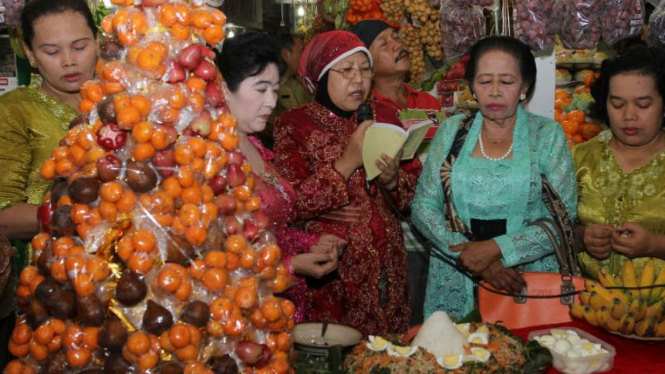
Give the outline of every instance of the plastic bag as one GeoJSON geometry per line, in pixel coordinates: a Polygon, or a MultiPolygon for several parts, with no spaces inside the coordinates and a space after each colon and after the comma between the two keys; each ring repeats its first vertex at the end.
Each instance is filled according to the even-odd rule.
{"type": "Polygon", "coordinates": [[[486,21],[481,8],[465,5],[459,5],[453,1],[444,1],[441,8],[440,17],[442,31],[444,56],[448,58],[458,57],[468,53],[472,46],[486,35],[486,21]]]}
{"type": "Polygon", "coordinates": [[[649,25],[650,41],[654,46],[664,48],[665,46],[665,1],[661,1],[659,5],[655,8],[649,19],[649,25]]]}
{"type": "Polygon", "coordinates": [[[621,40],[636,36],[641,34],[643,26],[645,14],[645,10],[642,0],[607,0],[603,17],[602,34],[603,39],[609,46],[621,40]]]}
{"type": "Polygon", "coordinates": [[[513,16],[515,24],[515,34],[518,39],[525,43],[534,51],[539,51],[551,48],[554,46],[555,37],[560,27],[562,16],[562,11],[561,0],[556,1],[548,0],[515,0],[513,11],[513,16]]]}
{"type": "Polygon", "coordinates": [[[469,5],[470,6],[490,7],[494,5],[496,1],[492,0],[452,0],[451,2],[459,6],[469,5]]]}
{"type": "Polygon", "coordinates": [[[291,279],[260,203],[251,167],[238,148],[237,122],[225,109],[220,88],[222,81],[209,46],[219,45],[224,34],[224,13],[202,5],[204,0],[144,2],[137,6],[119,6],[102,23],[103,34],[97,79],[81,86],[80,117],[70,124],[70,129],[41,169],[41,176],[54,184],[39,212],[41,232],[32,239],[34,265],[22,270],[15,298],[24,315],[18,319],[9,349],[17,358],[7,366],[12,372],[33,373],[40,367],[71,372],[100,371],[121,363],[125,372],[181,372],[186,363],[192,372],[203,372],[221,361],[243,372],[254,372],[247,350],[263,350],[266,363],[289,371],[286,359],[292,352],[289,331],[293,328],[295,306],[272,295],[286,291],[291,279]],[[241,345],[253,344],[243,353],[235,349],[241,345]]]}
{"type": "Polygon", "coordinates": [[[601,36],[601,31],[603,8],[606,2],[605,0],[564,0],[563,13],[563,19],[559,33],[562,43],[566,48],[577,49],[592,49],[596,48],[601,36]]]}

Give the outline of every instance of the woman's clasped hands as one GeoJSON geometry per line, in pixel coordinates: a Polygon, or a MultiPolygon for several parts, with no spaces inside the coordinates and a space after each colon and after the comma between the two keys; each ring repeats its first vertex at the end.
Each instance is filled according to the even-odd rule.
{"type": "Polygon", "coordinates": [[[654,256],[656,249],[658,236],[639,224],[628,222],[617,228],[607,224],[595,224],[586,226],[583,232],[582,239],[587,251],[594,257],[601,260],[608,258],[613,251],[623,254],[631,258],[637,257],[654,256]]]}
{"type": "Polygon", "coordinates": [[[502,257],[500,249],[494,240],[485,240],[487,241],[469,242],[460,244],[449,248],[451,252],[459,252],[460,254],[458,261],[460,265],[469,270],[472,274],[481,278],[487,282],[495,288],[514,293],[520,293],[526,284],[523,278],[516,269],[503,266],[501,259],[502,257]]]}
{"type": "Polygon", "coordinates": [[[297,255],[291,259],[291,265],[295,272],[306,276],[318,279],[336,270],[339,264],[339,259],[346,244],[344,240],[334,235],[326,234],[321,236],[318,242],[310,248],[310,252],[297,255]]]}

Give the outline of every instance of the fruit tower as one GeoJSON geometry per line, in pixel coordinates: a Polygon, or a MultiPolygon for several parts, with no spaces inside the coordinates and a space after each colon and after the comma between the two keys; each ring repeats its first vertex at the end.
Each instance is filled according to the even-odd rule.
{"type": "Polygon", "coordinates": [[[262,212],[260,199],[254,194],[255,181],[249,165],[237,148],[236,121],[226,110],[220,86],[223,79],[214,65],[213,47],[220,47],[224,37],[225,14],[196,0],[113,0],[115,11],[102,21],[103,38],[96,80],[85,83],[81,90],[80,117],[71,124],[70,131],[40,170],[43,178],[54,181],[49,196],[39,210],[42,230],[32,241],[33,264],[21,272],[17,298],[21,311],[8,347],[17,358],[6,367],[5,373],[253,373],[289,373],[294,305],[272,295],[286,290],[291,277],[280,260],[280,250],[267,228],[268,220],[262,212]]]}

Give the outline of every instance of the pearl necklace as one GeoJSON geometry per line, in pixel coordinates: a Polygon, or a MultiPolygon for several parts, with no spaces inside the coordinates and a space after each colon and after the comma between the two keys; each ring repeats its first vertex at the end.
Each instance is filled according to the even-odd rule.
{"type": "Polygon", "coordinates": [[[486,154],[484,147],[482,135],[482,130],[479,134],[479,142],[481,154],[484,158],[493,161],[500,161],[505,159],[509,156],[513,149],[513,145],[514,143],[515,142],[511,143],[510,147],[504,155],[500,157],[496,158],[491,157],[486,154]]]}

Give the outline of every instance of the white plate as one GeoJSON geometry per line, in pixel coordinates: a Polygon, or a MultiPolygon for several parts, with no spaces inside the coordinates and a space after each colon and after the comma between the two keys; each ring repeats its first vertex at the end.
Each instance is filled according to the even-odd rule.
{"type": "Polygon", "coordinates": [[[347,326],[335,324],[329,324],[324,339],[321,339],[322,323],[303,323],[295,326],[292,332],[293,337],[296,344],[318,348],[328,346],[340,345],[344,347],[348,347],[356,345],[362,340],[363,336],[358,330],[347,326]]]}

